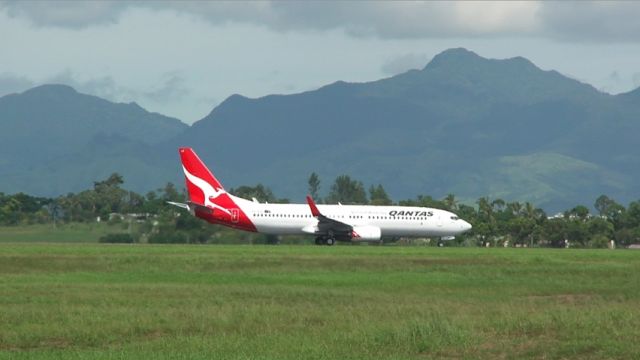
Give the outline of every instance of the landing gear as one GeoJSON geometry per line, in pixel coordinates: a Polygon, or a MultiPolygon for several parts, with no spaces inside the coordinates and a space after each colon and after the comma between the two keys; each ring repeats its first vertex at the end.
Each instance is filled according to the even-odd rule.
{"type": "Polygon", "coordinates": [[[334,233],[332,232],[334,231],[329,230],[325,239],[325,244],[329,246],[333,246],[335,243],[336,242],[334,233]]]}
{"type": "Polygon", "coordinates": [[[444,247],[444,242],[442,241],[438,241],[437,246],[440,247],[444,247]]]}
{"type": "Polygon", "coordinates": [[[324,236],[319,236],[321,237],[316,237],[315,242],[316,245],[326,245],[331,246],[335,244],[336,242],[335,238],[334,237],[324,236]]]}

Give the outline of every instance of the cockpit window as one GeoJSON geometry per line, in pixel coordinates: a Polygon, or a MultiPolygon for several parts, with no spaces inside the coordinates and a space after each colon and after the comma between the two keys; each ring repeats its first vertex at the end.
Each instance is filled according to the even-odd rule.
{"type": "Polygon", "coordinates": [[[454,220],[459,220],[459,217],[455,216],[451,216],[451,219],[454,220]]]}

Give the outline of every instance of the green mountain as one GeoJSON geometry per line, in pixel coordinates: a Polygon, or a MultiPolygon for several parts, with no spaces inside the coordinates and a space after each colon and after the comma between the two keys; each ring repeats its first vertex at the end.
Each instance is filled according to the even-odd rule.
{"type": "Polygon", "coordinates": [[[234,94],[189,128],[175,119],[147,112],[135,104],[117,104],[79,93],[68,87],[51,85],[0,98],[0,192],[25,191],[43,196],[80,190],[116,170],[124,175],[127,187],[140,192],[154,189],[169,181],[182,183],[176,147],[192,145],[228,188],[260,182],[272,188],[278,196],[302,202],[310,173],[316,171],[321,177],[321,192],[326,193],[336,175],[347,174],[368,184],[382,184],[394,199],[412,198],[419,194],[443,197],[450,192],[469,203],[482,196],[532,202],[551,211],[593,202],[603,192],[623,203],[640,198],[640,155],[637,138],[640,133],[640,89],[614,96],[553,71],[543,71],[524,58],[487,59],[463,48],[443,51],[421,70],[412,70],[396,76],[367,83],[336,82],[313,91],[289,95],[274,95],[253,99],[234,94]]]}
{"type": "MultiPolygon", "coordinates": [[[[0,191],[8,193],[22,191],[38,195],[52,195],[85,189],[94,181],[104,178],[114,171],[122,173],[126,179],[133,179],[134,188],[141,189],[142,181],[148,174],[160,174],[156,165],[151,166],[138,154],[149,150],[151,146],[181,133],[188,126],[176,119],[148,112],[135,103],[125,104],[115,103],[93,96],[78,93],[70,87],[62,85],[44,85],[29,90],[23,93],[4,96],[0,100],[0,191]]],[[[162,185],[163,180],[151,182],[155,185],[162,185]]]]}
{"type": "Polygon", "coordinates": [[[395,199],[427,194],[440,198],[451,192],[470,202],[481,196],[498,196],[508,200],[530,201],[550,209],[559,209],[579,203],[590,204],[598,195],[605,193],[624,201],[640,197],[640,186],[633,180],[639,173],[640,158],[635,137],[640,133],[640,103],[638,94],[612,96],[553,71],[543,71],[524,58],[497,60],[484,58],[464,49],[451,49],[439,54],[423,69],[368,83],[337,82],[314,91],[290,95],[273,95],[253,100],[234,94],[171,143],[194,146],[204,159],[214,165],[223,181],[235,185],[260,181],[272,187],[277,194],[299,200],[306,191],[306,179],[312,171],[319,172],[326,192],[334,176],[345,173],[370,184],[382,183],[395,199]]]}

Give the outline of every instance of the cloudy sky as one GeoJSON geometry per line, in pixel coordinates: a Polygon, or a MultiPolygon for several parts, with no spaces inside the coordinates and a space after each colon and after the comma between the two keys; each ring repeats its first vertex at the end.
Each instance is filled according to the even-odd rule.
{"type": "Polygon", "coordinates": [[[190,124],[203,117],[228,96],[235,93],[256,97],[274,93],[284,94],[310,90],[338,80],[361,82],[387,77],[414,68],[421,68],[436,54],[448,48],[464,47],[490,58],[526,57],[543,69],[554,69],[612,94],[630,91],[640,85],[640,3],[636,2],[381,2],[288,2],[120,1],[0,1],[0,96],[45,83],[66,83],[80,91],[123,102],[135,101],[149,110],[176,117],[190,124]]]}

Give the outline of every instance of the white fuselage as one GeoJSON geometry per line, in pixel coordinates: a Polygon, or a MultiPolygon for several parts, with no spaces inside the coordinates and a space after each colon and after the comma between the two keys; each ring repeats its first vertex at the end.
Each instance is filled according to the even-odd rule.
{"type": "MultiPolygon", "coordinates": [[[[379,228],[383,237],[398,237],[402,236],[415,237],[439,237],[454,236],[470,229],[471,225],[450,212],[433,208],[402,206],[343,205],[342,205],[317,205],[320,212],[327,217],[356,227],[361,226],[374,226],[379,228]]],[[[279,204],[257,203],[233,196],[234,200],[256,227],[258,232],[269,234],[313,234],[319,221],[312,215],[308,204],[279,204]]]]}

